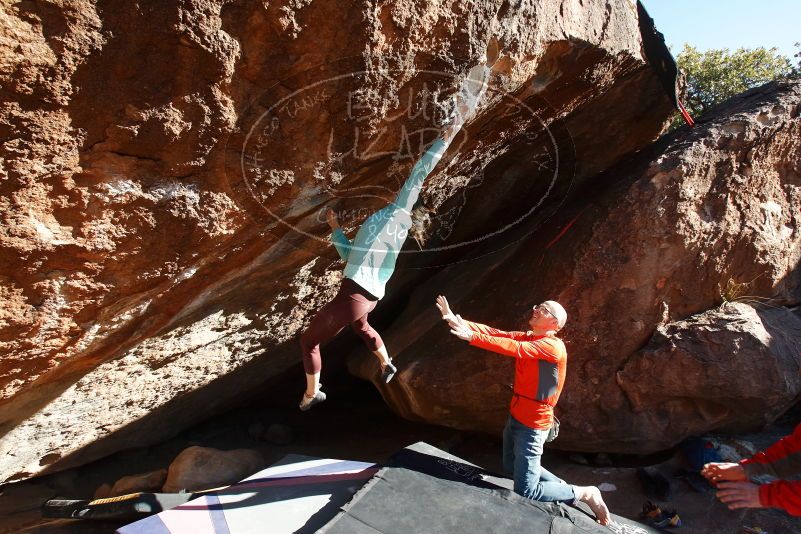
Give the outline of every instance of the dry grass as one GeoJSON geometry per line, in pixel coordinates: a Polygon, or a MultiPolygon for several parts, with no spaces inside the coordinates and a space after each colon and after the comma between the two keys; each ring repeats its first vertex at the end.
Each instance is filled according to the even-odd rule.
{"type": "Polygon", "coordinates": [[[771,298],[748,294],[754,283],[763,274],[759,274],[751,280],[746,282],[738,282],[731,276],[724,285],[718,284],[718,290],[721,301],[720,306],[724,306],[729,303],[735,302],[739,302],[752,305],[758,304],[773,307],[771,302],[775,299],[771,298]]]}

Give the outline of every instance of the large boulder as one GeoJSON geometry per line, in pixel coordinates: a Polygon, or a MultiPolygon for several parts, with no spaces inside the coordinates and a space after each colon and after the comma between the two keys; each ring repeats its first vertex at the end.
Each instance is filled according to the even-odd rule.
{"type": "Polygon", "coordinates": [[[658,448],[682,438],[702,434],[711,429],[735,433],[763,427],[767,421],[773,421],[796,403],[801,387],[801,308],[793,312],[784,307],[728,302],[719,307],[681,320],[659,325],[647,345],[627,360],[615,377],[637,417],[638,441],[649,435],[652,448],[658,448]]]}
{"type": "Polygon", "coordinates": [[[494,38],[501,49],[486,102],[432,177],[423,201],[444,211],[435,225],[449,234],[459,216],[466,190],[480,183],[492,190],[478,215],[516,217],[530,208],[519,201],[524,193],[556,197],[657,137],[672,107],[642,55],[635,4],[629,0],[590,2],[543,0],[512,6],[500,0],[450,3],[337,4],[329,2],[153,1],[111,6],[91,0],[51,3],[18,2],[0,7],[0,25],[13,38],[0,41],[0,132],[0,214],[0,480],[18,479],[83,463],[120,449],[154,443],[233,403],[298,362],[296,338],[313,313],[336,292],[341,266],[326,240],[325,224],[315,215],[337,198],[350,230],[381,202],[381,191],[394,191],[426,143],[435,137],[445,102],[494,38]],[[570,126],[571,136],[551,136],[548,128],[559,121],[570,126]]]}
{"type": "MultiPolygon", "coordinates": [[[[775,306],[799,304],[801,296],[801,81],[768,84],[730,100],[692,129],[684,127],[579,187],[559,212],[543,223],[532,220],[516,242],[500,250],[478,248],[475,261],[455,263],[435,273],[415,289],[383,338],[399,362],[400,372],[389,386],[375,383],[396,411],[406,417],[460,428],[499,433],[506,415],[513,377],[513,360],[469,347],[448,334],[433,305],[436,294],[446,294],[456,311],[465,317],[509,330],[521,329],[532,304],[555,298],[567,308],[568,322],[562,333],[569,354],[567,381],[557,410],[563,427],[555,446],[571,450],[646,453],[673,445],[691,433],[758,426],[769,422],[798,396],[798,339],[794,358],[759,344],[751,350],[760,357],[751,365],[740,360],[728,362],[726,368],[687,378],[681,400],[673,399],[663,411],[647,397],[666,399],[687,362],[659,357],[660,366],[647,378],[637,371],[640,360],[653,361],[641,351],[664,326],[716,307],[726,300],[747,299],[775,306]],[[731,365],[744,375],[758,367],[765,373],[758,389],[747,379],[732,383],[726,400],[715,405],[703,383],[714,389],[731,365]],[[742,412],[743,420],[736,423],[736,399],[751,399],[757,390],[763,394],[775,380],[773,393],[742,412]],[[603,191],[593,185],[600,182],[615,183],[603,191]],[[708,413],[690,414],[694,408],[708,413]]],[[[375,381],[374,363],[358,354],[349,362],[354,373],[375,381]]],[[[719,354],[740,350],[737,336],[719,336],[719,354]]],[[[687,358],[704,358],[710,349],[686,346],[687,358]]],[[[691,321],[685,329],[703,328],[691,321]]]]}

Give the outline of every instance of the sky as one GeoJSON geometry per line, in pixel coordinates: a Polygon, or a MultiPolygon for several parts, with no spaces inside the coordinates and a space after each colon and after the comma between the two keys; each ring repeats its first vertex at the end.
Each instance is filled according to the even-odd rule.
{"type": "Polygon", "coordinates": [[[776,47],[783,54],[791,58],[798,50],[793,43],[801,41],[801,0],[641,0],[646,9],[654,20],[657,28],[662,33],[674,56],[680,52],[686,41],[702,51],[715,48],[728,48],[732,50],[739,48],[776,47]]]}

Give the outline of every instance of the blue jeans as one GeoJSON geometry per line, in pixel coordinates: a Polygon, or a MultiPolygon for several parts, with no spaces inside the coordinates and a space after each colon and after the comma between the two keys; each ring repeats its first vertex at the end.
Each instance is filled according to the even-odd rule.
{"type": "Polygon", "coordinates": [[[541,466],[541,458],[545,441],[549,431],[533,429],[522,424],[510,415],[503,433],[503,461],[504,469],[513,476],[515,492],[525,497],[533,500],[550,502],[554,501],[571,502],[575,500],[575,493],[573,487],[557,477],[541,466]]]}

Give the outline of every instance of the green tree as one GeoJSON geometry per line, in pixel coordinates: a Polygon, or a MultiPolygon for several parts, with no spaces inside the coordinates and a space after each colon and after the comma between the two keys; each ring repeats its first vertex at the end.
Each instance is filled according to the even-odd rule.
{"type": "Polygon", "coordinates": [[[740,48],[731,53],[728,49],[712,49],[701,53],[693,46],[686,44],[677,57],[677,66],[685,74],[687,83],[687,96],[685,105],[692,116],[697,117],[709,110],[712,106],[748,89],[779,78],[798,75],[801,64],[794,66],[790,58],[778,53],[776,48],[767,49],[762,47],[754,49],[740,48]]]}

